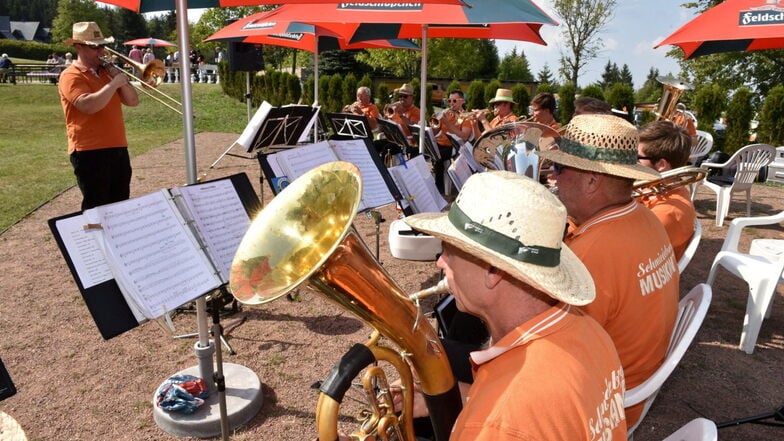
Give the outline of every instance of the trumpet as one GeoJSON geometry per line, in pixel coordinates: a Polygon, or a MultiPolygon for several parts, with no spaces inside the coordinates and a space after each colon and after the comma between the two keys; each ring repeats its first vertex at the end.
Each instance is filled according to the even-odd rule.
{"type": "Polygon", "coordinates": [[[519,116],[517,119],[517,122],[533,122],[535,119],[533,115],[532,115],[528,117],[519,116]]]}
{"type": "MultiPolygon", "coordinates": [[[[146,64],[141,64],[118,52],[108,47],[104,47],[106,52],[117,57],[140,73],[138,76],[128,72],[124,72],[126,75],[140,83],[140,85],[134,85],[136,89],[144,93],[170,109],[182,115],[182,104],[174,98],[156,89],[162,83],[165,72],[164,64],[161,60],[155,59],[146,64]]],[[[112,76],[116,75],[115,70],[120,70],[112,64],[109,58],[104,57],[102,66],[112,76]]]]}
{"type": "Polygon", "coordinates": [[[362,114],[361,108],[361,104],[356,101],[352,103],[344,106],[342,110],[343,114],[344,113],[362,114]]]}
{"type": "Polygon", "coordinates": [[[398,107],[402,104],[401,101],[397,101],[393,103],[385,105],[384,109],[384,113],[387,117],[389,119],[393,117],[397,112],[398,114],[398,107]]]}
{"type": "Polygon", "coordinates": [[[456,113],[450,109],[446,109],[436,113],[431,116],[429,122],[430,127],[434,129],[440,127],[442,121],[444,116],[450,115],[454,115],[456,113]]]}

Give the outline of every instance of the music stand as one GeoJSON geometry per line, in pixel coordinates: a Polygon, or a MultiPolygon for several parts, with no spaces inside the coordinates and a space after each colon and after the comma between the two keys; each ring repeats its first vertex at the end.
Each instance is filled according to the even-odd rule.
{"type": "Polygon", "coordinates": [[[399,146],[403,152],[406,152],[409,145],[407,138],[400,124],[392,120],[381,118],[376,118],[380,129],[385,136],[387,140],[399,146]]]}
{"type": "Polygon", "coordinates": [[[348,113],[327,113],[327,117],[335,135],[341,139],[372,138],[372,132],[367,117],[363,115],[352,114],[348,113]]]}
{"type": "MultiPolygon", "coordinates": [[[[440,152],[431,128],[429,127],[425,128],[424,145],[426,154],[430,156],[432,162],[440,161],[442,160],[440,152]]],[[[420,129],[419,125],[408,125],[410,133],[417,139],[419,138],[419,133],[420,129]]]]}
{"type": "Polygon", "coordinates": [[[301,105],[291,105],[293,106],[271,107],[261,122],[252,141],[246,146],[248,153],[275,145],[295,145],[305,136],[307,131],[315,122],[319,109],[313,107],[301,105]]]}

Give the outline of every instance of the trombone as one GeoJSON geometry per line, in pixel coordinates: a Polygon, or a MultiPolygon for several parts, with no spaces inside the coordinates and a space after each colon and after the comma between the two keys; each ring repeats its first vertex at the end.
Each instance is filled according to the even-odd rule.
{"type": "MultiPolygon", "coordinates": [[[[140,77],[128,72],[124,73],[141,84],[138,85],[134,84],[137,89],[149,96],[170,109],[182,115],[182,104],[174,98],[156,88],[163,82],[165,71],[164,64],[161,60],[155,59],[146,64],[141,64],[118,52],[106,46],[105,51],[117,57],[140,73],[140,77]]],[[[117,69],[112,65],[111,61],[104,58],[104,62],[103,67],[111,74],[111,69],[117,69]]]]}

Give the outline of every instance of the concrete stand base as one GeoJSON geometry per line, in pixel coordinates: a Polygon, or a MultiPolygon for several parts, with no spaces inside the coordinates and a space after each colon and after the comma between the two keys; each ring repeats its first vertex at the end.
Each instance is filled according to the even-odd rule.
{"type": "MultiPolygon", "coordinates": [[[[223,363],[223,374],[225,378],[228,425],[231,431],[246,423],[257,414],[262,405],[263,399],[260,380],[254,372],[243,366],[230,363],[223,363]]],[[[173,435],[186,437],[211,438],[221,435],[221,424],[220,417],[219,396],[217,392],[210,394],[203,405],[193,414],[187,415],[176,412],[167,413],[153,404],[153,414],[154,420],[159,427],[166,432],[173,435]]],[[[195,366],[176,373],[180,375],[187,375],[200,376],[199,366],[195,366]]]]}

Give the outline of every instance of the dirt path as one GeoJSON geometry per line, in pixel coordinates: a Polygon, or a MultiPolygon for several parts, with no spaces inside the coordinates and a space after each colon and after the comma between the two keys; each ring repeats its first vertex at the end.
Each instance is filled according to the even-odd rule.
{"type": "MultiPolygon", "coordinates": [[[[80,195],[73,187],[0,236],[2,302],[0,306],[0,353],[19,391],[17,395],[0,403],[0,409],[17,419],[31,440],[180,440],[161,431],[152,420],[151,397],[158,385],[171,374],[195,364],[192,339],[176,339],[152,322],[105,342],[101,339],[45,223],[48,219],[78,210],[80,195]]],[[[224,361],[244,365],[258,374],[263,384],[264,404],[260,413],[231,437],[234,441],[313,439],[316,393],[309,386],[323,378],[347,347],[365,340],[371,331],[347,312],[306,290],[298,303],[282,299],[261,307],[244,307],[240,313],[225,320],[228,325],[241,316],[248,319],[227,335],[237,355],[224,354],[224,361]]],[[[755,353],[750,356],[736,349],[745,309],[746,285],[722,272],[708,316],[695,342],[658,397],[635,440],[659,440],[699,415],[719,422],[767,412],[784,404],[784,385],[779,371],[784,364],[784,314],[781,307],[782,287],[778,292],[772,318],[765,320],[755,353]]],[[[180,142],[168,144],[134,159],[133,196],[186,183],[183,148],[180,142]]],[[[714,200],[706,189],[699,194],[697,206],[705,232],[696,256],[682,278],[682,294],[704,280],[728,227],[713,227],[714,200]]],[[[387,230],[396,213],[392,207],[384,207],[381,236],[381,259],[386,269],[407,292],[433,284],[438,272],[432,262],[408,262],[395,259],[388,254],[387,230]]],[[[208,133],[197,135],[197,157],[201,173],[237,138],[232,134],[208,133]]],[[[720,431],[721,438],[737,440],[771,440],[784,438],[784,430],[748,424],[720,431]]],[[[754,189],[754,215],[770,214],[784,209],[784,191],[779,187],[760,186],[754,189]]],[[[259,168],[255,160],[227,157],[205,175],[209,179],[245,171],[258,188],[259,168]]],[[[178,335],[195,331],[195,315],[185,311],[174,317],[178,335]]],[[[361,215],[356,224],[368,243],[374,246],[373,222],[361,215]]],[[[782,227],[754,230],[757,236],[782,237],[782,227]]],[[[741,216],[742,204],[735,203],[729,217],[741,216]]],[[[264,202],[272,197],[265,184],[264,202]]]]}

